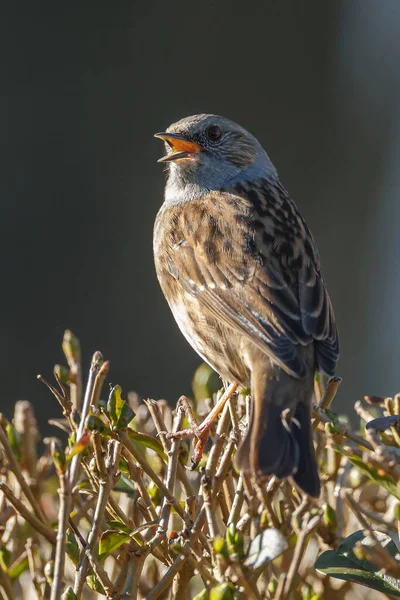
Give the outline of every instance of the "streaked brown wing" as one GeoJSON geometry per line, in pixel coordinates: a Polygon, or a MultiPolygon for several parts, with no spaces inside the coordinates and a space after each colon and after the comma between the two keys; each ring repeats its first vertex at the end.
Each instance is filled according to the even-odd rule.
{"type": "Polygon", "coordinates": [[[300,233],[288,246],[289,232],[284,244],[279,244],[279,235],[272,237],[274,243],[267,244],[259,232],[270,231],[275,226],[270,219],[276,217],[265,213],[260,220],[260,211],[256,210],[245,194],[239,196],[225,192],[212,194],[198,202],[190,202],[184,209],[180,207],[177,226],[181,239],[172,245],[168,263],[169,272],[182,284],[186,292],[194,296],[218,318],[231,327],[239,331],[279,364],[286,372],[295,377],[305,376],[305,366],[299,352],[299,345],[306,345],[315,339],[319,367],[329,374],[333,372],[338,350],[336,329],[330,302],[319,267],[319,259],[311,235],[295,209],[308,244],[306,253],[300,233]],[[294,244],[298,245],[296,252],[291,254],[294,244]]]}
{"type": "Polygon", "coordinates": [[[338,334],[332,306],[322,274],[310,266],[305,266],[299,274],[299,300],[302,317],[302,323],[305,332],[312,336],[315,341],[315,345],[318,365],[320,370],[330,376],[334,376],[336,364],[339,356],[339,345],[338,334]]]}

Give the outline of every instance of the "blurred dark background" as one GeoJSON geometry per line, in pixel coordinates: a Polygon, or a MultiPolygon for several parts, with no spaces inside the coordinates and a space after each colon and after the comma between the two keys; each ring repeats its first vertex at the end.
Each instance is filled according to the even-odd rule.
{"type": "Polygon", "coordinates": [[[352,402],[366,393],[388,395],[400,391],[399,239],[400,145],[400,3],[396,0],[308,1],[282,0],[192,2],[156,0],[147,2],[3,3],[0,9],[1,89],[0,181],[1,331],[0,354],[1,407],[8,415],[15,400],[25,398],[34,402],[41,422],[60,413],[48,391],[34,378],[38,372],[50,378],[53,364],[62,360],[61,343],[64,328],[71,328],[81,339],[86,367],[93,351],[99,348],[111,362],[110,380],[144,396],[174,398],[190,390],[191,376],[199,361],[178,330],[157,284],[152,259],[152,224],[163,197],[164,175],[156,161],[164,149],[152,134],[184,116],[198,112],[214,112],[234,119],[255,134],[266,148],[316,237],[340,330],[342,351],[338,372],[344,379],[338,402],[342,410],[351,411],[352,402]]]}

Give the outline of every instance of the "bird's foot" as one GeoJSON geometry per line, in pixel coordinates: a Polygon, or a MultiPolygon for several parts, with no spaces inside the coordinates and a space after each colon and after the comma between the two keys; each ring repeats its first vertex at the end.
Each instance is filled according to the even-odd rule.
{"type": "Polygon", "coordinates": [[[184,412],[189,422],[190,427],[186,429],[166,435],[168,439],[173,439],[185,437],[194,437],[194,454],[191,460],[192,464],[191,469],[194,470],[198,465],[202,457],[204,449],[208,439],[211,426],[224,407],[226,403],[236,391],[238,384],[233,383],[227,389],[205,419],[199,424],[194,415],[188,400],[184,395],[180,397],[178,404],[184,412]]]}
{"type": "Polygon", "coordinates": [[[208,439],[210,427],[212,422],[206,423],[208,417],[201,423],[198,422],[194,415],[188,399],[186,396],[181,396],[178,401],[178,405],[184,412],[189,422],[190,427],[174,433],[170,433],[167,435],[167,439],[174,439],[186,437],[194,438],[194,455],[191,459],[192,464],[190,469],[194,470],[198,465],[202,457],[203,451],[208,439]]]}

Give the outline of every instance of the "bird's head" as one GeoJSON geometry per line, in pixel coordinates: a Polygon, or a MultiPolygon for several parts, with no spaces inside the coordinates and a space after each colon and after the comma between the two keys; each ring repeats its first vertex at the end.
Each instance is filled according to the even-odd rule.
{"type": "Polygon", "coordinates": [[[169,178],[167,188],[170,194],[175,194],[185,191],[197,195],[214,190],[219,190],[230,185],[244,181],[249,181],[259,178],[267,178],[276,177],[276,171],[264,150],[256,138],[239,125],[225,118],[215,115],[200,114],[185,118],[171,125],[165,132],[158,133],[154,136],[164,141],[167,153],[158,161],[169,165],[169,178]]]}

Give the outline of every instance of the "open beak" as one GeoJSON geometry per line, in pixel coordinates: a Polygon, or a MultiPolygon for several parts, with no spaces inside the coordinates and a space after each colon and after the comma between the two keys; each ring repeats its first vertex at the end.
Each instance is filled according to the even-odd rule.
{"type": "Polygon", "coordinates": [[[182,134],[176,133],[161,132],[154,135],[154,137],[161,139],[169,145],[173,152],[159,159],[158,162],[168,162],[180,159],[192,159],[194,154],[201,152],[203,149],[200,145],[186,138],[182,134]]]}

